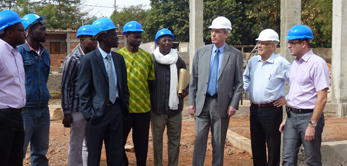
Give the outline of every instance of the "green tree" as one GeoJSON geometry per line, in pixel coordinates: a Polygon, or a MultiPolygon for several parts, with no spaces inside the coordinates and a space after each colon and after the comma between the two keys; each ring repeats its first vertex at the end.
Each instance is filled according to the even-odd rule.
{"type": "Polygon", "coordinates": [[[1,0],[0,3],[0,11],[5,10],[13,9],[14,6],[16,6],[16,0],[1,0]]]}
{"type": "Polygon", "coordinates": [[[180,41],[185,42],[189,41],[189,0],[151,0],[151,9],[148,14],[147,20],[144,24],[143,27],[145,31],[144,37],[150,41],[154,41],[155,35],[157,31],[163,28],[167,28],[171,30],[174,35],[174,41],[180,41]]]}
{"type": "Polygon", "coordinates": [[[43,0],[36,2],[32,2],[29,0],[17,0],[17,5],[14,9],[22,16],[23,16],[29,13],[35,13],[41,16],[46,16],[45,22],[47,27],[50,29],[68,29],[66,28],[78,29],[84,22],[84,20],[90,20],[90,18],[87,14],[88,11],[82,12],[81,7],[81,0],[43,0]]]}
{"type": "Polygon", "coordinates": [[[110,17],[112,21],[117,25],[115,26],[119,26],[120,30],[122,30],[124,25],[128,22],[133,20],[138,22],[142,25],[146,22],[148,11],[149,10],[145,9],[145,5],[141,4],[139,5],[135,5],[137,6],[132,5],[128,7],[124,7],[121,11],[114,11],[113,13],[110,17]]]}

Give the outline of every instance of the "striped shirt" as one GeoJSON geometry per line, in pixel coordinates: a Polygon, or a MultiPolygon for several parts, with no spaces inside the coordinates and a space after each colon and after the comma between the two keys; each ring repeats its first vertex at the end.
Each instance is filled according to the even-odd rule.
{"type": "Polygon", "coordinates": [[[78,87],[77,89],[78,83],[78,67],[80,62],[80,58],[84,55],[84,53],[81,47],[79,46],[78,46],[65,58],[64,63],[62,78],[61,89],[61,103],[64,114],[71,114],[72,111],[81,112],[80,108],[79,107],[79,100],[78,87]]]}
{"type": "Polygon", "coordinates": [[[145,113],[150,111],[151,109],[150,94],[148,84],[148,80],[155,80],[155,75],[153,59],[152,55],[140,48],[137,53],[131,53],[124,47],[116,52],[123,55],[126,64],[127,72],[128,86],[130,95],[129,104],[129,113],[145,113]]]}

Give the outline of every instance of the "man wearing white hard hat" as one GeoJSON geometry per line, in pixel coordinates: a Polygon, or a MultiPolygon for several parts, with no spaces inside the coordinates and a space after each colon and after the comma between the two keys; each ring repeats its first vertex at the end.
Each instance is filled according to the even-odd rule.
{"type": "Polygon", "coordinates": [[[277,130],[282,121],[283,112],[282,109],[282,105],[286,104],[286,100],[283,96],[285,91],[285,81],[289,81],[289,73],[291,64],[284,58],[274,52],[279,41],[279,36],[273,29],[264,29],[259,35],[257,39],[258,55],[251,58],[248,63],[244,73],[243,72],[244,88],[251,102],[250,111],[250,123],[251,139],[252,153],[254,166],[262,166],[266,165],[271,166],[279,166],[280,162],[280,155],[281,133],[277,130]],[[266,144],[268,148],[268,160],[266,154],[266,144]]]}
{"type": "Polygon", "coordinates": [[[211,38],[212,44],[203,46],[196,50],[194,57],[189,88],[189,112],[195,119],[195,125],[196,135],[194,148],[193,161],[193,166],[203,166],[205,157],[208,134],[211,127],[213,151],[213,157],[212,166],[222,166],[223,164],[225,140],[230,117],[235,114],[238,107],[241,96],[243,83],[242,79],[243,65],[243,60],[241,52],[235,48],[226,44],[226,40],[231,30],[231,23],[227,18],[220,16],[213,20],[212,24],[209,28],[211,29],[211,38]]]}

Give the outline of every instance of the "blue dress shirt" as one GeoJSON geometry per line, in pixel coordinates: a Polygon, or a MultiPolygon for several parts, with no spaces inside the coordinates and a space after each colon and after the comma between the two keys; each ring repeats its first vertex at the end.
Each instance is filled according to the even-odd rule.
{"type": "MultiPolygon", "coordinates": [[[[111,55],[111,57],[112,58],[111,51],[110,53],[107,53],[99,47],[98,48],[103,58],[103,61],[106,69],[106,73],[108,73],[108,68],[107,66],[108,62],[107,55],[111,55]]],[[[114,64],[113,59],[111,59],[111,60],[112,64],[112,69],[114,74],[116,89],[117,87],[116,96],[118,99],[119,97],[119,96],[117,84],[117,75],[116,73],[114,64]]]]}
{"type": "Polygon", "coordinates": [[[280,56],[280,54],[273,54],[263,63],[260,55],[255,56],[250,59],[245,70],[243,74],[244,88],[246,92],[249,96],[249,99],[255,104],[263,104],[270,103],[284,95],[285,89],[285,81],[289,82],[289,74],[291,65],[285,58],[280,56]]]}
{"type": "MultiPolygon", "coordinates": [[[[211,54],[210,63],[209,73],[213,72],[212,71],[212,69],[214,58],[216,55],[217,46],[214,43],[211,54]]],[[[218,49],[220,50],[219,57],[218,73],[218,77],[217,78],[219,77],[220,70],[223,58],[223,55],[225,47],[226,44],[225,44],[218,49]]],[[[218,92],[218,82],[217,84],[217,94],[218,92]]]]}

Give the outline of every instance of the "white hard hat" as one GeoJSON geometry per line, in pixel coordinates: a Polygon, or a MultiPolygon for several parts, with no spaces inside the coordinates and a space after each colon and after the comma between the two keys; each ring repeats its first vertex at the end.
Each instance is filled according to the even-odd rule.
{"type": "Polygon", "coordinates": [[[279,36],[277,32],[276,32],[272,29],[267,29],[263,30],[261,33],[260,31],[259,37],[255,40],[260,41],[274,41],[279,42],[279,36]]]}
{"type": "Polygon", "coordinates": [[[208,27],[211,29],[225,29],[232,30],[231,23],[226,17],[222,16],[219,16],[213,20],[211,26],[208,27]]]}

